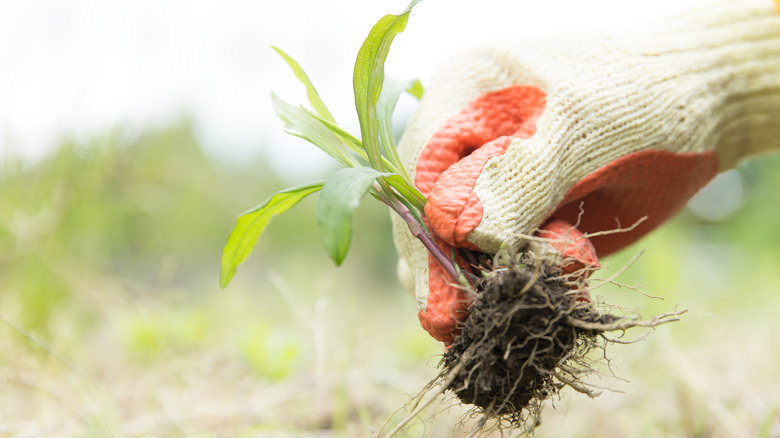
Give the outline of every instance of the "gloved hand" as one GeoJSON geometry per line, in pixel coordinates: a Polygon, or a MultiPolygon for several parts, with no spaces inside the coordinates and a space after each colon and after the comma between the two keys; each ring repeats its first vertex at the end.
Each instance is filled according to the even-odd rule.
{"type": "MultiPolygon", "coordinates": [[[[720,1],[674,19],[619,35],[578,35],[492,45],[458,55],[442,67],[430,84],[399,145],[399,153],[419,189],[427,197],[426,218],[446,255],[451,247],[462,247],[493,254],[504,244],[512,250],[527,249],[528,238],[541,228],[578,235],[628,227],[647,216],[634,230],[591,238],[596,253],[603,258],[640,238],[673,215],[718,172],[732,168],[744,157],[780,146],[780,16],[773,0],[720,1]],[[567,225],[577,223],[577,231],[567,225]]],[[[457,288],[401,221],[394,220],[396,246],[414,282],[422,326],[435,338],[450,344],[457,333],[457,322],[466,319],[470,302],[465,293],[457,288]]],[[[592,251],[586,238],[573,253],[592,251]]],[[[595,264],[595,254],[585,255],[582,264],[595,264]]]]}

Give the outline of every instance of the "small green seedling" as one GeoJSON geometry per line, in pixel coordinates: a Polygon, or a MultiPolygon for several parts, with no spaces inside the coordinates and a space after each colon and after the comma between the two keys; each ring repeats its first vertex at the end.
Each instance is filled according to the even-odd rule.
{"type": "Polygon", "coordinates": [[[454,263],[440,250],[431,237],[422,218],[426,200],[411,181],[398,156],[392,129],[392,114],[401,93],[405,91],[419,99],[423,91],[419,81],[397,81],[385,79],[384,64],[394,37],[404,30],[411,10],[421,0],[414,0],[401,15],[385,15],[373,27],[358,53],[353,76],[354,97],[360,125],[361,139],[357,138],[339,126],[323,102],[307,75],[294,59],[278,48],[274,48],[283,58],[306,88],[312,110],[291,105],[272,94],[273,105],[277,116],[283,121],[287,131],[316,145],[345,167],[337,172],[329,179],[283,190],[274,194],[264,202],[239,216],[224,248],[221,263],[220,285],[224,288],[231,281],[238,265],[248,257],[264,229],[272,217],[288,210],[310,194],[321,192],[316,215],[323,244],[328,254],[338,266],[342,263],[350,247],[352,228],[352,212],[367,193],[387,205],[406,221],[415,237],[419,238],[454,280],[459,278],[454,263]]]}

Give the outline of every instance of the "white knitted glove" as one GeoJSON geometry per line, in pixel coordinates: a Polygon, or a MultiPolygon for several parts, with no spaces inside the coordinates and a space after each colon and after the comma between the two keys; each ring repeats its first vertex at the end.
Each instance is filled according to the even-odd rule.
{"type": "MultiPolygon", "coordinates": [[[[448,245],[495,253],[504,244],[515,250],[523,248],[529,236],[551,218],[577,223],[581,203],[584,209],[578,229],[590,233],[629,226],[645,215],[649,218],[630,232],[597,237],[592,242],[601,257],[634,242],[674,214],[719,171],[731,168],[748,155],[780,147],[780,16],[773,0],[716,1],[704,8],[653,26],[618,35],[582,35],[493,45],[459,55],[441,68],[432,81],[399,146],[401,157],[421,191],[427,196],[426,217],[433,232],[448,245]]],[[[446,278],[402,222],[394,220],[396,246],[414,281],[422,325],[436,338],[449,343],[454,337],[457,321],[464,319],[469,305],[462,293],[449,286],[446,278]]]]}

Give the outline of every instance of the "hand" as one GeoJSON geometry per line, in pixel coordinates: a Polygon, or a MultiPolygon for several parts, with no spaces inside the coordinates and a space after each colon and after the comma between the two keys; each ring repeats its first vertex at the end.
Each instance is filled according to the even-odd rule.
{"type": "MultiPolygon", "coordinates": [[[[530,235],[543,228],[589,234],[637,226],[623,232],[592,237],[591,243],[601,258],[632,243],[675,214],[702,187],[719,172],[735,166],[743,157],[780,146],[780,16],[772,0],[718,1],[703,9],[661,24],[624,34],[603,36],[586,35],[492,45],[460,55],[442,67],[430,85],[398,148],[420,191],[427,197],[426,220],[447,255],[451,246],[495,254],[503,244],[514,250],[525,249],[530,235]],[[578,223],[578,232],[567,227],[578,223]]],[[[465,319],[470,303],[401,223],[395,223],[396,245],[414,280],[422,325],[437,339],[450,343],[457,334],[457,322],[465,319]]],[[[582,263],[596,263],[594,254],[582,258],[582,263]]],[[[586,242],[573,253],[590,251],[586,242]]]]}

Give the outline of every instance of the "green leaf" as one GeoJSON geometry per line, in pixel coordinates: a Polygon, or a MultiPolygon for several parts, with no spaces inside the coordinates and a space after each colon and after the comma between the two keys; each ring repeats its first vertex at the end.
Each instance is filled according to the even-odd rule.
{"type": "Polygon", "coordinates": [[[360,166],[359,162],[351,155],[350,150],[331,129],[331,128],[309,111],[301,107],[296,107],[285,102],[272,93],[272,103],[277,116],[283,121],[288,132],[301,138],[305,139],[318,147],[331,156],[344,166],[349,167],[360,166]]]}
{"type": "Polygon", "coordinates": [[[329,256],[339,265],[343,262],[351,243],[352,219],[352,213],[362,198],[369,190],[378,177],[385,175],[375,170],[367,167],[345,168],[334,174],[324,185],[318,204],[317,213],[317,219],[322,241],[329,256]]]}
{"type": "Polygon", "coordinates": [[[391,175],[383,177],[383,180],[387,182],[400,194],[402,198],[408,201],[415,208],[423,212],[426,201],[425,197],[412,185],[407,181],[408,177],[405,178],[398,174],[391,174],[391,175]]]}
{"type": "Polygon", "coordinates": [[[406,182],[410,185],[412,185],[411,181],[397,153],[396,144],[393,134],[392,123],[392,116],[399,98],[403,91],[413,90],[418,93],[417,87],[422,88],[418,80],[403,81],[399,81],[386,78],[382,88],[377,106],[377,114],[379,126],[379,136],[385,152],[389,159],[393,164],[397,172],[401,174],[406,182]]]}
{"type": "Polygon", "coordinates": [[[368,160],[365,150],[363,149],[361,141],[353,135],[334,123],[325,119],[315,116],[320,122],[339,138],[339,140],[353,152],[367,162],[368,160]]]}
{"type": "MultiPolygon", "coordinates": [[[[332,131],[340,140],[346,146],[360,158],[368,164],[368,158],[360,140],[339,126],[333,123],[315,116],[322,123],[332,131]]],[[[383,156],[381,159],[383,164],[383,168],[393,173],[400,173],[398,167],[403,168],[403,166],[398,166],[383,156]]]]}
{"type": "Polygon", "coordinates": [[[263,203],[244,213],[237,218],[236,224],[230,234],[224,247],[221,261],[220,284],[222,288],[226,287],[234,276],[237,266],[245,260],[251,253],[265,227],[273,216],[286,211],[307,196],[322,189],[324,182],[316,182],[309,184],[287,189],[277,192],[263,203]]]}
{"type": "Polygon", "coordinates": [[[353,76],[353,84],[356,107],[361,129],[362,143],[367,153],[372,167],[381,171],[385,169],[381,160],[381,151],[378,138],[378,123],[376,108],[384,79],[384,65],[391,44],[395,36],[404,30],[411,10],[419,0],[414,0],[401,15],[387,15],[378,21],[369,34],[358,53],[353,76]]]}
{"type": "Polygon", "coordinates": [[[297,62],[283,51],[277,47],[271,46],[286,62],[293,71],[296,76],[303,84],[306,87],[308,100],[319,117],[335,123],[335,120],[319,96],[318,92],[316,90],[306,74],[297,62]]]}
{"type": "Polygon", "coordinates": [[[423,94],[424,94],[424,89],[420,81],[418,80],[414,80],[414,81],[410,87],[405,90],[408,93],[414,97],[419,100],[421,99],[423,94]]]}

